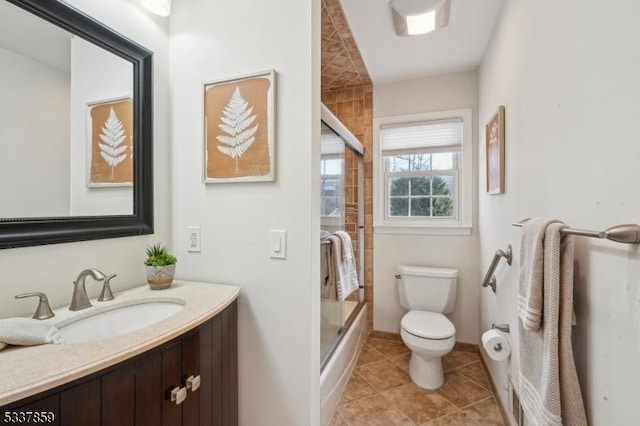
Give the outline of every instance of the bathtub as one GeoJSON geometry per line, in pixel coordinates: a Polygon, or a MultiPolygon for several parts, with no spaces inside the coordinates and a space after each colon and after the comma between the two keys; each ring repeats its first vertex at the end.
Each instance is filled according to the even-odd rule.
{"type": "Polygon", "coordinates": [[[335,349],[321,374],[320,378],[321,426],[327,426],[332,419],[340,399],[342,392],[348,381],[357,359],[363,347],[368,334],[367,325],[366,305],[364,305],[336,348],[335,349]]]}

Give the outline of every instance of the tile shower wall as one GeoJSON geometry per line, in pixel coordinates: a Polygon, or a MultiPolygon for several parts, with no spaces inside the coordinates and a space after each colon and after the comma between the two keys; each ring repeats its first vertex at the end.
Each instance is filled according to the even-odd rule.
{"type": "MultiPolygon", "coordinates": [[[[372,330],[373,322],[373,249],[372,196],[373,192],[372,173],[372,148],[373,86],[340,4],[340,0],[323,0],[321,20],[321,100],[343,123],[365,147],[364,166],[364,269],[364,299],[368,306],[368,327],[372,330]]],[[[354,247],[358,246],[357,221],[358,217],[357,204],[358,189],[356,156],[347,152],[346,159],[347,179],[345,183],[346,203],[346,229],[354,240],[354,247]]]]}
{"type": "MultiPolygon", "coordinates": [[[[369,330],[373,324],[373,230],[372,213],[373,199],[372,152],[372,143],[373,89],[371,85],[365,85],[332,90],[323,90],[321,98],[323,103],[331,110],[365,147],[364,164],[364,255],[364,297],[368,307],[368,314],[369,330]]],[[[358,188],[356,162],[355,154],[353,159],[347,160],[347,180],[345,184],[347,218],[346,216],[347,230],[355,241],[353,246],[357,246],[357,198],[358,188]]]]}
{"type": "Polygon", "coordinates": [[[340,4],[339,0],[322,0],[321,26],[321,84],[323,90],[331,90],[357,86],[370,85],[371,81],[340,4]]]}

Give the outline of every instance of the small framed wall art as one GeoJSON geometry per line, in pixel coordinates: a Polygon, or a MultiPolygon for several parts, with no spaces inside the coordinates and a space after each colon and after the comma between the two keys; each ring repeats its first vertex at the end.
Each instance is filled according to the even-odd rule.
{"type": "Polygon", "coordinates": [[[88,173],[87,186],[94,187],[133,186],[133,104],[130,96],[103,101],[95,102],[88,104],[88,173]]]}
{"type": "Polygon", "coordinates": [[[497,113],[490,120],[485,129],[486,153],[486,164],[487,194],[500,194],[505,192],[505,110],[504,106],[499,106],[497,113]]]}
{"type": "Polygon", "coordinates": [[[275,105],[276,75],[274,70],[204,83],[204,183],[273,181],[275,177],[275,105]]]}

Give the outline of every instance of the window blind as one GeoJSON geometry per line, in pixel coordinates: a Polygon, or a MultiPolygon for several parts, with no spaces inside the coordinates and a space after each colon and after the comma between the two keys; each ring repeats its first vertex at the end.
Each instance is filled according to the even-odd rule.
{"type": "Polygon", "coordinates": [[[413,153],[448,152],[462,150],[463,122],[461,118],[457,119],[453,119],[433,121],[396,124],[386,126],[382,126],[380,131],[381,151],[383,156],[388,156],[400,154],[413,153]]]}
{"type": "Polygon", "coordinates": [[[342,138],[331,131],[324,132],[324,128],[321,134],[321,154],[325,155],[336,154],[340,154],[344,152],[345,148],[345,144],[342,138]]]}

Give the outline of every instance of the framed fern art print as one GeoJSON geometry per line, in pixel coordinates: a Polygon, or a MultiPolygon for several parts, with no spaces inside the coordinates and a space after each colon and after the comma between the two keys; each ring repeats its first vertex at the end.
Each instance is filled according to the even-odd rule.
{"type": "Polygon", "coordinates": [[[120,98],[94,102],[88,104],[88,142],[87,187],[133,186],[133,107],[132,99],[128,97],[120,98]]]}
{"type": "Polygon", "coordinates": [[[274,181],[275,175],[275,70],[262,72],[204,84],[204,183],[274,181]]]}

